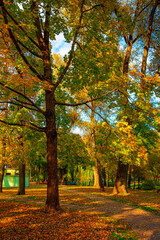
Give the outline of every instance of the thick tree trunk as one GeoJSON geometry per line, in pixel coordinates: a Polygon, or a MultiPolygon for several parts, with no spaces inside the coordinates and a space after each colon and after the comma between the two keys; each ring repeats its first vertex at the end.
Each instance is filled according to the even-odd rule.
{"type": "Polygon", "coordinates": [[[94,174],[94,186],[95,188],[99,188],[100,187],[99,180],[99,176],[98,169],[95,165],[93,168],[94,174]]]}
{"type": "Polygon", "coordinates": [[[17,194],[20,195],[25,195],[25,164],[23,163],[22,162],[19,166],[19,189],[17,194]]]}
{"type": "Polygon", "coordinates": [[[60,208],[59,202],[58,183],[58,176],[57,157],[57,137],[55,113],[55,104],[54,93],[51,91],[46,91],[46,125],[47,145],[47,175],[48,173],[47,180],[47,195],[46,206],[46,210],[50,212],[50,211],[59,210],[60,208]]]}
{"type": "MultiPolygon", "coordinates": [[[[125,166],[119,159],[117,173],[115,184],[113,191],[113,194],[116,194],[121,193],[126,194],[127,192],[127,177],[128,171],[127,173],[128,168],[126,164],[125,166]]],[[[123,74],[126,79],[127,77],[129,67],[129,64],[131,53],[133,41],[132,39],[132,35],[129,35],[127,47],[127,49],[124,61],[123,68],[123,74]]],[[[128,96],[127,93],[124,97],[124,99],[122,99],[124,103],[124,113],[127,117],[128,115],[128,96]]],[[[127,91],[127,83],[125,78],[124,81],[124,92],[127,91]]],[[[129,117],[128,116],[127,120],[130,125],[131,123],[129,117]]]]}
{"type": "Polygon", "coordinates": [[[124,164],[119,160],[118,165],[117,174],[115,184],[113,191],[113,194],[127,194],[127,188],[126,190],[127,182],[127,178],[128,166],[124,164]]]}
{"type": "Polygon", "coordinates": [[[4,166],[6,165],[2,164],[1,166],[0,173],[0,192],[2,192],[3,179],[4,175],[4,166]]]}

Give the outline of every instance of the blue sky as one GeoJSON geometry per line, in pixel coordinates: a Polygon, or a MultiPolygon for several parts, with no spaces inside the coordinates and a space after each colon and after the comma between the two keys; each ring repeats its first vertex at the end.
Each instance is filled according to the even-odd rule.
{"type": "Polygon", "coordinates": [[[62,57],[70,51],[71,47],[71,43],[69,43],[65,42],[65,40],[63,34],[64,33],[60,33],[60,34],[56,36],[56,40],[51,41],[52,47],[52,53],[59,53],[62,57]]]}

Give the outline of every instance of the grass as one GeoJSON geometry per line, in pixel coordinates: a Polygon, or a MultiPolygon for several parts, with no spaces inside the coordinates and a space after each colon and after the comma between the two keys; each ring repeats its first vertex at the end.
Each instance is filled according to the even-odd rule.
{"type": "MultiPolygon", "coordinates": [[[[68,208],[64,208],[64,211],[56,212],[53,214],[45,214],[44,208],[46,197],[46,187],[42,186],[43,187],[32,187],[26,188],[26,195],[18,196],[16,195],[17,191],[16,189],[4,189],[4,192],[0,194],[0,212],[1,224],[0,239],[6,240],[23,239],[59,239],[63,240],[78,239],[114,239],[130,239],[134,240],[138,239],[128,225],[111,217],[107,217],[103,215],[93,213],[89,213],[84,210],[80,210],[77,206],[76,210],[72,210],[68,208]],[[38,206],[38,201],[42,201],[38,206]]],[[[60,202],[68,204],[73,204],[79,206],[96,206],[96,202],[85,197],[81,194],[74,193],[63,191],[60,186],[60,202]]]]}

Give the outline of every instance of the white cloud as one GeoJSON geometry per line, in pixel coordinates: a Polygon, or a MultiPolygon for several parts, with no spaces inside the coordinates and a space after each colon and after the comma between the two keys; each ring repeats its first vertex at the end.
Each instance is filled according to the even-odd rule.
{"type": "Polygon", "coordinates": [[[81,135],[82,137],[84,134],[83,130],[78,127],[76,127],[72,129],[71,132],[77,134],[81,135]]]}
{"type": "Polygon", "coordinates": [[[70,51],[71,45],[70,43],[65,42],[65,37],[64,39],[63,33],[60,33],[60,34],[56,36],[56,40],[51,41],[52,47],[52,52],[55,53],[60,53],[61,56],[64,57],[64,55],[68,53],[70,51]]]}

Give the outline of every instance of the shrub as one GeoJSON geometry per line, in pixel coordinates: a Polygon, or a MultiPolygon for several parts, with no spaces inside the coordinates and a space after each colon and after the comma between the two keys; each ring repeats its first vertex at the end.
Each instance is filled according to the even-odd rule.
{"type": "Polygon", "coordinates": [[[144,190],[151,190],[155,189],[155,183],[154,185],[153,181],[149,180],[148,181],[144,181],[141,186],[141,189],[144,190]]]}

